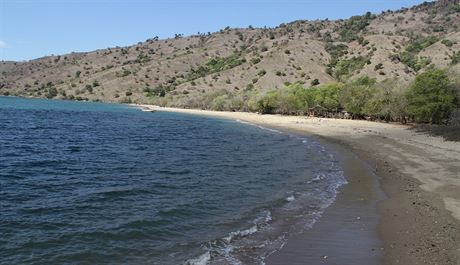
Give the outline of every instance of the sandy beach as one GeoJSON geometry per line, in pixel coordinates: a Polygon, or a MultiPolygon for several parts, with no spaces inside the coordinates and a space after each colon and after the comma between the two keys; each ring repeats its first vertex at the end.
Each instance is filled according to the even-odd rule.
{"type": "MultiPolygon", "coordinates": [[[[308,232],[291,239],[282,250],[269,257],[266,264],[280,264],[289,260],[289,264],[301,264],[302,259],[310,264],[348,264],[346,260],[340,259],[340,254],[344,257],[357,254],[359,247],[352,253],[340,249],[336,242],[341,239],[346,241],[372,239],[374,231],[379,240],[374,240],[368,244],[381,247],[377,249],[368,247],[369,254],[360,261],[354,258],[354,264],[382,263],[387,264],[460,264],[460,143],[448,141],[412,130],[409,126],[371,122],[358,120],[341,120],[295,116],[265,115],[237,112],[223,112],[170,108],[142,105],[141,108],[148,110],[176,112],[233,119],[321,138],[327,144],[336,145],[351,153],[341,160],[347,165],[345,171],[350,184],[343,187],[335,203],[326,210],[322,219],[308,232]],[[308,247],[314,238],[319,239],[324,248],[332,249],[328,253],[324,254],[308,247]],[[345,228],[340,233],[328,233],[324,232],[338,225],[345,228]],[[367,166],[354,166],[357,162],[350,162],[350,156],[354,156],[367,166]],[[352,225],[357,222],[345,222],[357,217],[362,225],[352,225]],[[356,204],[359,197],[368,203],[356,204]],[[383,258],[380,263],[379,252],[382,252],[383,258]],[[349,205],[349,211],[343,211],[349,205]],[[370,257],[374,259],[365,261],[370,257]]],[[[367,246],[361,243],[361,247],[367,246]]]]}

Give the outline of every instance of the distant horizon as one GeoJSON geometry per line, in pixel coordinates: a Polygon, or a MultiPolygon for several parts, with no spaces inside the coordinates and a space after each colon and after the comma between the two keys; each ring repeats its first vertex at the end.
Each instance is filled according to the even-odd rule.
{"type": "Polygon", "coordinates": [[[30,1],[26,0],[18,1],[3,0],[0,4],[0,60],[22,62],[53,55],[86,52],[113,47],[129,46],[157,36],[161,39],[173,38],[175,34],[194,35],[198,33],[216,32],[228,26],[232,28],[246,28],[251,25],[255,28],[274,28],[283,23],[288,23],[299,20],[329,20],[345,19],[355,15],[361,15],[368,11],[377,14],[387,10],[395,10],[420,4],[427,1],[414,0],[400,1],[346,1],[334,0],[316,1],[308,0],[276,1],[263,2],[259,0],[241,1],[220,1],[212,2],[207,0],[197,1],[158,1],[148,2],[140,0],[132,2],[99,0],[94,2],[85,0],[62,2],[51,0],[30,1]]]}

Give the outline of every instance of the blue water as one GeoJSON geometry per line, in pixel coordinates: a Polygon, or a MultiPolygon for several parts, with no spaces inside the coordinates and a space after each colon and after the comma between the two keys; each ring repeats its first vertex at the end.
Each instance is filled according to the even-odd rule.
{"type": "Polygon", "coordinates": [[[0,264],[261,264],[267,255],[280,248],[286,242],[286,235],[308,229],[333,200],[338,186],[344,183],[344,177],[332,153],[314,140],[231,120],[162,112],[149,113],[124,105],[0,97],[0,264]]]}

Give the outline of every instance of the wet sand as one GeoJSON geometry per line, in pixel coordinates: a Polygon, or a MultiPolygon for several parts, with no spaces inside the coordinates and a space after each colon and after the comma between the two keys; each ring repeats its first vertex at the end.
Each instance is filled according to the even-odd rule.
{"type": "Polygon", "coordinates": [[[321,218],[312,228],[301,234],[288,237],[288,241],[281,251],[276,252],[264,261],[269,265],[283,265],[287,264],[298,265],[313,265],[332,264],[336,265],[351,264],[383,264],[383,243],[378,234],[379,215],[377,209],[377,203],[385,197],[379,185],[377,176],[373,174],[372,169],[349,151],[337,145],[322,142],[329,148],[335,150],[349,184],[340,187],[335,203],[326,209],[321,218]]]}
{"type": "Polygon", "coordinates": [[[251,113],[192,110],[152,107],[144,104],[143,108],[200,115],[205,115],[240,120],[269,127],[275,127],[319,137],[327,144],[335,144],[343,148],[352,155],[344,155],[343,160],[349,184],[342,187],[335,203],[326,210],[322,218],[308,231],[300,235],[290,237],[285,247],[267,259],[267,264],[391,264],[423,264],[460,265],[460,143],[444,141],[443,139],[416,132],[408,126],[351,120],[321,119],[296,116],[262,115],[251,113]],[[383,190],[386,198],[380,199],[379,190],[383,190]],[[350,161],[354,155],[358,160],[350,161]]]}

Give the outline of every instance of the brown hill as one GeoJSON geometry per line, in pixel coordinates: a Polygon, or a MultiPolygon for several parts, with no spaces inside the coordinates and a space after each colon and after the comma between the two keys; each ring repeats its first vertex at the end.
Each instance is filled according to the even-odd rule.
{"type": "Polygon", "coordinates": [[[255,89],[266,90],[280,88],[287,82],[302,82],[307,86],[339,80],[343,81],[365,75],[381,80],[395,78],[407,83],[411,81],[417,73],[431,66],[449,68],[455,73],[459,73],[460,51],[460,0],[444,0],[393,11],[385,11],[378,15],[369,13],[344,20],[297,21],[269,28],[224,29],[218,32],[183,37],[177,34],[175,38],[161,40],[153,38],[132,46],[102,49],[91,52],[49,56],[25,62],[0,62],[0,94],[38,97],[98,100],[112,102],[160,103],[164,105],[185,107],[192,106],[205,95],[213,96],[223,90],[233,93],[255,89]]]}

